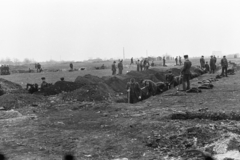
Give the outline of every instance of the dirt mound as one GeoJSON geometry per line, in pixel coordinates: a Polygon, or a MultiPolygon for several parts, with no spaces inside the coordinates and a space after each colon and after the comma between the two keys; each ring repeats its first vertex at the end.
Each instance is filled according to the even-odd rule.
{"type": "Polygon", "coordinates": [[[95,76],[88,74],[89,75],[82,76],[78,76],[75,80],[74,82],[78,83],[82,85],[96,84],[103,81],[102,79],[96,76],[95,76]]]}
{"type": "Polygon", "coordinates": [[[48,96],[49,95],[53,95],[58,94],[64,92],[69,92],[77,89],[83,86],[83,84],[79,83],[72,82],[68,81],[59,81],[57,82],[53,85],[49,87],[44,89],[44,91],[42,91],[44,95],[48,96]]]}
{"type": "Polygon", "coordinates": [[[70,100],[85,101],[106,101],[111,100],[113,95],[114,95],[114,91],[104,83],[101,83],[101,82],[97,84],[92,84],[86,85],[72,92],[67,93],[62,96],[63,100],[70,100]]]}
{"type": "Polygon", "coordinates": [[[157,72],[151,69],[141,72],[133,71],[131,71],[127,73],[128,76],[135,79],[137,81],[139,81],[143,79],[149,79],[155,82],[159,82],[159,81],[158,77],[157,79],[155,75],[157,72]]]}
{"type": "Polygon", "coordinates": [[[41,96],[42,95],[27,94],[23,94],[19,93],[21,94],[7,94],[0,96],[0,103],[3,108],[8,110],[10,109],[19,108],[25,106],[42,102],[44,102],[46,101],[45,97],[41,96]]]}
{"type": "Polygon", "coordinates": [[[0,82],[1,92],[8,93],[15,93],[24,92],[23,87],[22,89],[21,85],[17,84],[7,80],[0,78],[0,82]]]}
{"type": "Polygon", "coordinates": [[[192,74],[196,74],[198,76],[202,75],[204,72],[200,67],[196,66],[192,66],[190,70],[192,74]]]}
{"type": "Polygon", "coordinates": [[[126,91],[126,85],[127,83],[123,80],[117,77],[105,77],[105,79],[104,83],[106,83],[110,88],[116,92],[120,92],[125,93],[126,91]]]}

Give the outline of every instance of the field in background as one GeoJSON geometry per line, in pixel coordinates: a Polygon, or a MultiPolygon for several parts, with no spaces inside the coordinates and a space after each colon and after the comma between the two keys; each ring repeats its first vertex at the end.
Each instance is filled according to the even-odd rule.
{"type": "MultiPolygon", "coordinates": [[[[73,63],[75,69],[76,68],[77,69],[82,67],[86,67],[88,69],[84,71],[77,71],[69,72],[69,63],[50,64],[42,65],[43,69],[52,70],[60,70],[65,69],[66,71],[49,72],[47,71],[40,73],[17,73],[9,75],[0,76],[0,78],[4,78],[5,79],[19,84],[25,87],[27,83],[36,83],[40,84],[41,82],[41,77],[46,77],[46,81],[49,83],[54,83],[60,80],[61,77],[64,77],[66,81],[73,81],[79,76],[83,76],[87,74],[89,74],[101,77],[104,76],[111,76],[111,66],[112,62],[108,61],[110,62],[104,62],[104,64],[107,68],[108,69],[101,70],[97,70],[93,68],[96,67],[100,67],[103,63],[103,62],[99,62],[95,63],[93,62],[89,62],[73,63]]],[[[124,63],[124,67],[123,74],[126,74],[127,71],[136,70],[136,65],[129,66],[130,62],[131,61],[125,61],[124,63]]],[[[167,66],[171,67],[175,65],[175,61],[173,60],[169,60],[165,62],[167,66]]],[[[192,61],[193,65],[199,65],[199,59],[189,59],[192,61]]],[[[162,66],[162,61],[155,61],[156,67],[160,68],[164,66],[162,66]]],[[[25,66],[20,69],[23,69],[28,70],[28,68],[34,69],[34,65],[28,65],[30,66],[25,66]]],[[[236,62],[240,59],[228,59],[234,62],[236,62]]],[[[220,59],[218,59],[217,64],[221,63],[220,62],[220,59]]]]}

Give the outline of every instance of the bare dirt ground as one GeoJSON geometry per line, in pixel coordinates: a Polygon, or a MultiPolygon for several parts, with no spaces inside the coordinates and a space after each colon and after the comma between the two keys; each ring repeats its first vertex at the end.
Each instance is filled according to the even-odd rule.
{"type": "MultiPolygon", "coordinates": [[[[65,101],[58,96],[51,96],[28,103],[11,111],[0,111],[0,151],[6,154],[6,156],[13,160],[40,159],[49,160],[60,159],[66,153],[73,153],[80,160],[111,160],[119,158],[127,158],[130,160],[152,160],[156,159],[160,160],[167,156],[176,157],[180,156],[183,158],[192,160],[197,159],[196,155],[183,152],[187,149],[198,148],[203,148],[219,139],[224,135],[231,133],[240,134],[239,121],[225,119],[221,119],[222,114],[238,114],[240,106],[239,104],[240,88],[240,71],[231,76],[222,78],[219,81],[213,82],[214,88],[202,90],[202,93],[176,93],[175,89],[170,90],[160,95],[155,96],[135,104],[104,102],[99,103],[89,102],[65,101]],[[195,113],[212,114],[203,118],[180,119],[172,119],[174,113],[195,113]],[[211,115],[220,115],[219,118],[213,120],[211,115]]],[[[197,86],[198,81],[215,77],[215,75],[206,74],[192,80],[193,86],[197,86]]],[[[206,147],[210,152],[215,153],[212,147],[206,147]]],[[[235,149],[239,147],[234,143],[229,149],[234,148],[235,149]]]]}

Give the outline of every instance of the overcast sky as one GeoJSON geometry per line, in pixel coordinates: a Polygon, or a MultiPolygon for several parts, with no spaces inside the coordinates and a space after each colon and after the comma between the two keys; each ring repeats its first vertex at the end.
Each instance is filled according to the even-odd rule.
{"type": "Polygon", "coordinates": [[[189,54],[188,56],[211,55],[212,51],[221,51],[225,54],[236,53],[240,53],[240,1],[228,0],[0,0],[0,58],[17,58],[21,60],[24,58],[31,58],[37,61],[43,61],[52,59],[57,60],[72,60],[76,61],[83,60],[90,58],[121,58],[125,47],[125,57],[139,57],[146,56],[146,49],[149,56],[160,56],[167,53],[174,56],[178,55],[189,54]]]}

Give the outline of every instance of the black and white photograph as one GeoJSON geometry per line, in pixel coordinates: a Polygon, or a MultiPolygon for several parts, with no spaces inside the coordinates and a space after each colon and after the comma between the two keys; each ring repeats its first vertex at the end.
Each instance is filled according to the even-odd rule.
{"type": "Polygon", "coordinates": [[[240,160],[240,0],[235,0],[0,0],[0,160],[240,160]]]}

